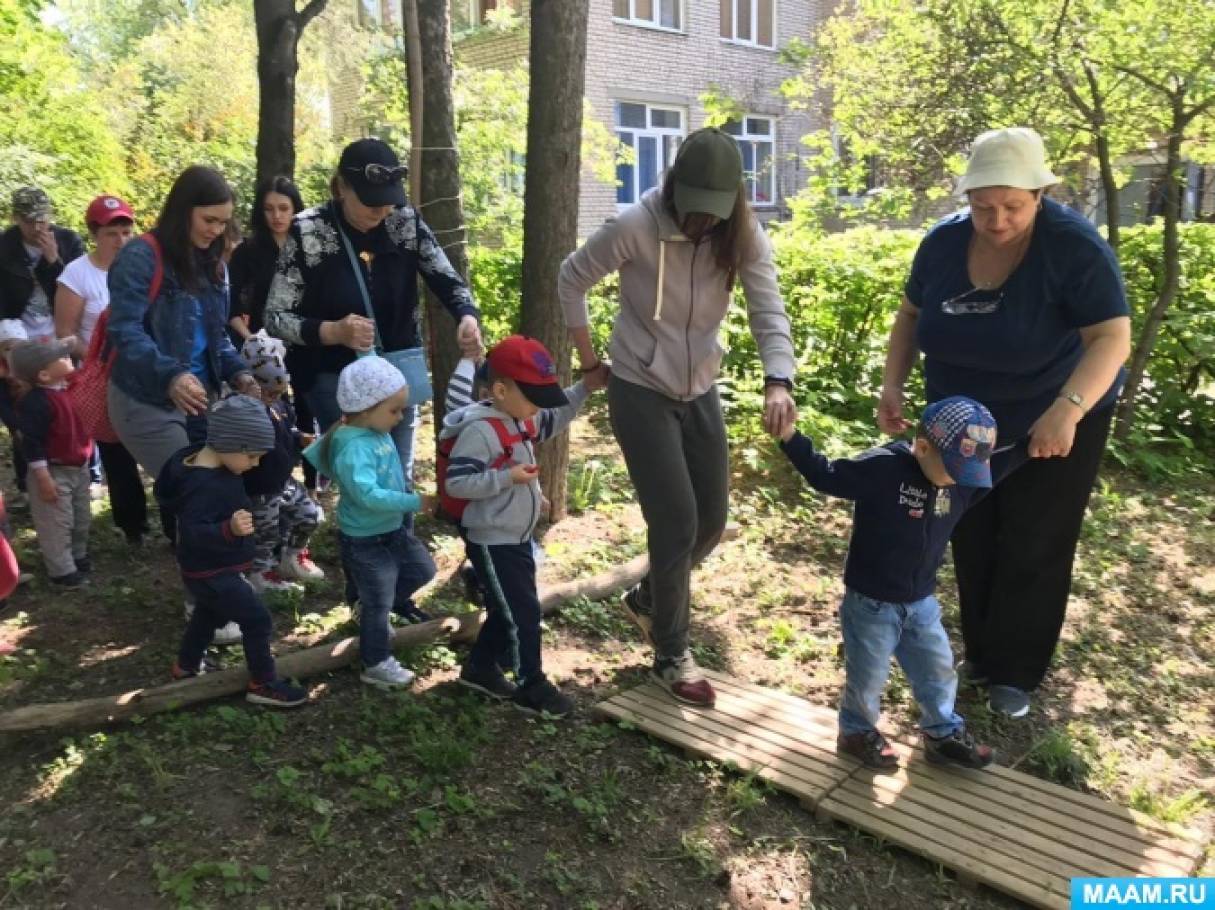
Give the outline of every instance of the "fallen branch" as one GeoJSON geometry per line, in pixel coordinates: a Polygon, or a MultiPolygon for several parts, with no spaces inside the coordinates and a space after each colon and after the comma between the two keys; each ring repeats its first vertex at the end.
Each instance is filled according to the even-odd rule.
{"type": "MultiPolygon", "coordinates": [[[[247,686],[248,674],[244,666],[150,688],[129,691],[121,694],[68,702],[28,705],[0,714],[0,734],[100,726],[124,721],[136,716],[147,716],[242,692],[247,686]]],[[[648,572],[648,557],[643,554],[623,564],[589,578],[570,580],[540,589],[541,610],[547,616],[566,603],[577,598],[600,600],[637,583],[648,572]]],[[[276,657],[277,669],[282,676],[304,679],[350,664],[358,655],[358,637],[350,637],[276,657]]],[[[418,646],[446,636],[454,644],[474,641],[483,619],[480,611],[437,619],[396,629],[392,637],[392,647],[418,646]]],[[[722,540],[737,536],[737,526],[729,526],[722,540]]]]}

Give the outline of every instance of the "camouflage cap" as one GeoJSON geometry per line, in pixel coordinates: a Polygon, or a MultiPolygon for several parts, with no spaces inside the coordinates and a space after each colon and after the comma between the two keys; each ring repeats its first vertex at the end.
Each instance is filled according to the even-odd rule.
{"type": "Polygon", "coordinates": [[[12,192],[11,205],[13,216],[23,219],[34,220],[49,218],[52,211],[52,204],[50,198],[42,189],[35,187],[23,187],[12,192]]]}

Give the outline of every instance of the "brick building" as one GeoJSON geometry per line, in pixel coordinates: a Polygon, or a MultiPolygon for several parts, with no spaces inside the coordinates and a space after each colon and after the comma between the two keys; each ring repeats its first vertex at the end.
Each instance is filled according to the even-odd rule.
{"type": "MultiPolygon", "coordinates": [[[[749,194],[761,221],[785,216],[785,202],[804,184],[805,171],[799,138],[816,126],[805,112],[791,110],[778,88],[796,69],[781,61],[780,50],[794,38],[807,42],[820,22],[831,14],[832,0],[590,0],[585,91],[594,113],[633,153],[633,161],[618,165],[616,186],[584,173],[580,195],[579,235],[586,236],[620,207],[635,202],[646,189],[655,185],[671,162],[683,136],[706,123],[705,95],[726,99],[741,115],[724,127],[737,137],[744,160],[749,194]]],[[[508,11],[521,13],[520,0],[451,0],[457,60],[475,67],[508,67],[526,58],[529,49],[524,15],[511,26],[508,11]]]]}

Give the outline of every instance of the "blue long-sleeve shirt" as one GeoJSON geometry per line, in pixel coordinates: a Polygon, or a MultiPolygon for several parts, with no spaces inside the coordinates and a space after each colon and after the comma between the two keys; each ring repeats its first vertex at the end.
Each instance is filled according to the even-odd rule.
{"type": "Polygon", "coordinates": [[[937,573],[951,535],[967,507],[986,491],[978,488],[957,486],[937,487],[924,474],[908,443],[900,441],[877,447],[852,458],[830,460],[815,450],[810,439],[798,433],[780,447],[798,470],[817,491],[854,501],[853,525],[845,569],[845,585],[861,594],[883,602],[908,603],[928,597],[935,589],[937,573]]]}

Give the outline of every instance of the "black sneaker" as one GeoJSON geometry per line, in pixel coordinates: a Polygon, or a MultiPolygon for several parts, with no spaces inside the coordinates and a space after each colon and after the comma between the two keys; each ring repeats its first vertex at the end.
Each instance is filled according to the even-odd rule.
{"type": "Polygon", "coordinates": [[[91,558],[87,556],[74,559],[76,566],[76,572],[83,574],[87,574],[91,572],[92,568],[91,558]]]}
{"type": "Polygon", "coordinates": [[[87,583],[87,579],[81,571],[77,570],[62,576],[52,577],[48,580],[53,584],[69,588],[77,588],[87,583]]]}
{"type": "Polygon", "coordinates": [[[538,716],[547,715],[558,718],[565,718],[574,711],[575,701],[562,693],[546,677],[540,680],[523,687],[518,687],[512,698],[515,709],[538,716]]]}
{"type": "Polygon", "coordinates": [[[251,703],[273,707],[284,708],[297,707],[304,704],[308,701],[308,691],[302,687],[294,685],[284,679],[279,678],[266,683],[257,683],[251,680],[248,685],[246,695],[246,700],[251,703]]]}
{"type": "Polygon", "coordinates": [[[995,757],[994,749],[986,745],[977,744],[965,728],[960,728],[949,736],[938,738],[931,737],[925,734],[922,738],[926,761],[934,764],[976,769],[985,768],[993,762],[995,757]]]}
{"type": "Polygon", "coordinates": [[[899,766],[897,755],[886,739],[876,730],[850,734],[840,734],[837,739],[837,753],[845,754],[858,760],[867,767],[876,770],[893,770],[899,766]]]}
{"type": "Polygon", "coordinates": [[[124,531],[124,537],[129,548],[134,549],[141,549],[144,544],[144,531],[124,531]]]}
{"type": "Polygon", "coordinates": [[[411,624],[418,624],[430,621],[433,617],[431,614],[418,608],[412,601],[407,601],[405,604],[394,607],[392,612],[398,617],[411,624]]]}
{"type": "Polygon", "coordinates": [[[641,632],[644,641],[652,647],[654,643],[652,635],[653,621],[652,613],[640,603],[640,586],[635,586],[624,594],[621,600],[622,607],[627,615],[637,626],[641,632]]]}
{"type": "Polygon", "coordinates": [[[964,659],[957,664],[956,671],[960,684],[978,688],[987,686],[989,682],[988,676],[972,661],[964,659]]]}
{"type": "Polygon", "coordinates": [[[475,669],[466,664],[462,669],[457,681],[460,685],[494,699],[505,700],[512,698],[518,690],[518,686],[509,680],[497,666],[487,670],[475,669]]]}
{"type": "Polygon", "coordinates": [[[465,598],[469,603],[478,606],[483,606],[485,601],[484,591],[476,572],[471,563],[465,562],[461,567],[459,573],[464,586],[465,598]]]}

